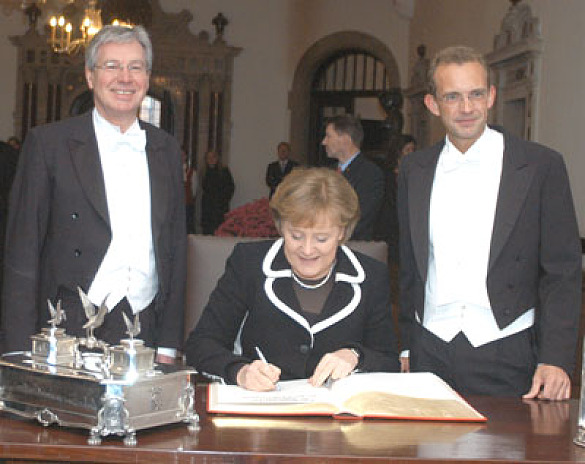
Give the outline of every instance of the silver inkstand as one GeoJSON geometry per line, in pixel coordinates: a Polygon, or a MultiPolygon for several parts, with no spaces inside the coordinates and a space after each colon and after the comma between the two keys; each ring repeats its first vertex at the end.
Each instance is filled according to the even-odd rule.
{"type": "Polygon", "coordinates": [[[51,327],[41,329],[41,333],[31,336],[32,346],[32,350],[31,354],[32,358],[38,361],[45,361],[51,364],[73,364],[75,360],[76,356],[77,338],[65,335],[65,329],[56,327],[65,319],[65,312],[62,310],[60,301],[55,308],[50,300],[48,303],[49,311],[52,318],[48,321],[51,327]]]}
{"type": "Polygon", "coordinates": [[[155,351],[135,336],[141,331],[138,315],[132,320],[124,315],[128,337],[113,347],[95,337],[94,330],[101,326],[108,312],[104,302],[97,310],[83,292],[78,290],[87,319],[85,339],[68,336],[58,325],[65,319],[65,312],[58,302],[55,308],[49,301],[50,325],[31,337],[32,347],[31,352],[14,352],[0,356],[0,409],[23,417],[35,419],[45,426],[56,424],[62,426],[89,429],[88,444],[99,445],[103,437],[110,435],[122,436],[126,446],[136,446],[136,434],[138,430],[179,422],[187,423],[190,431],[197,431],[199,418],[194,409],[195,390],[190,378],[195,371],[177,366],[154,363],[155,351]]]}

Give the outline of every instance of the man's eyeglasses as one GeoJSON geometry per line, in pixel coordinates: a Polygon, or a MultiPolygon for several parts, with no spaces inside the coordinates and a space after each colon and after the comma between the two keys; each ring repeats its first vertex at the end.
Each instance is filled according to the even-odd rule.
{"type": "Polygon", "coordinates": [[[122,71],[126,69],[132,74],[142,74],[146,72],[146,66],[144,62],[140,61],[133,61],[127,64],[123,64],[120,62],[115,60],[107,61],[101,65],[95,65],[95,68],[111,73],[117,73],[122,71]]]}
{"type": "Polygon", "coordinates": [[[488,91],[487,89],[475,89],[465,94],[457,92],[450,92],[436,97],[443,101],[447,105],[451,106],[455,106],[459,105],[464,102],[465,98],[471,103],[477,103],[485,101],[487,99],[488,91]]]}

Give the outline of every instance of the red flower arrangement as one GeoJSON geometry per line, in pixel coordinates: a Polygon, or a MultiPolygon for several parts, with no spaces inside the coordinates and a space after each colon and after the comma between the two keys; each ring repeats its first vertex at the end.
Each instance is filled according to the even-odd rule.
{"type": "Polygon", "coordinates": [[[218,228],[215,233],[216,236],[261,237],[278,237],[279,235],[276,229],[269,210],[269,201],[266,197],[246,204],[232,210],[225,215],[224,221],[218,228]]]}

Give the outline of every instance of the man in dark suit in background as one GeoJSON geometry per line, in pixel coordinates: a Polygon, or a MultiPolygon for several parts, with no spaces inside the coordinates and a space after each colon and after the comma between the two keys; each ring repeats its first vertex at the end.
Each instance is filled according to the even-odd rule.
{"type": "Polygon", "coordinates": [[[298,166],[298,163],[290,159],[291,148],[287,142],[280,142],[277,147],[278,160],[268,164],[266,172],[266,184],[270,189],[269,198],[272,198],[277,186],[278,186],[285,176],[291,172],[294,167],[298,166]]]}
{"type": "Polygon", "coordinates": [[[109,311],[102,326],[94,332],[97,337],[114,345],[127,336],[122,314],[132,315],[139,313],[142,329],[139,337],[158,350],[158,362],[171,362],[182,341],[186,260],[185,212],[180,147],[170,135],[148,124],[139,121],[136,115],[148,88],[152,64],[152,47],[147,32],[141,27],[105,26],[95,37],[86,51],[85,74],[94,98],[95,109],[83,115],[32,129],[25,140],[11,195],[5,261],[5,277],[3,293],[3,328],[5,335],[5,351],[30,349],[30,335],[36,333],[50,318],[46,302],[61,300],[67,317],[62,325],[70,335],[85,336],[82,326],[86,320],[77,292],[78,285],[96,306],[105,301],[109,311]]]}
{"type": "Polygon", "coordinates": [[[410,350],[410,360],[402,355],[403,370],[431,371],[440,376],[462,394],[480,394],[561,400],[570,397],[570,374],[574,368],[581,293],[581,252],[576,218],[566,169],[561,155],[548,148],[487,127],[488,112],[495,100],[495,88],[489,85],[487,68],[482,55],[467,47],[449,47],[434,58],[429,74],[431,87],[424,100],[428,109],[444,123],[447,138],[432,147],[406,156],[400,167],[398,186],[401,282],[400,303],[403,349],[410,350]]]}
{"type": "Polygon", "coordinates": [[[360,211],[360,218],[352,236],[351,240],[373,240],[374,227],[381,209],[385,188],[385,176],[381,169],[374,163],[361,154],[360,149],[364,134],[360,121],[351,115],[338,115],[327,120],[325,136],[322,143],[326,150],[328,157],[338,159],[338,168],[350,183],[358,195],[360,211]]]}

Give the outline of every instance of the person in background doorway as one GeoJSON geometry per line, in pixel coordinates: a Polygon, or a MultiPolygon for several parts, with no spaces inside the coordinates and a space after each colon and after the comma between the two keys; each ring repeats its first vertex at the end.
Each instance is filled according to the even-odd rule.
{"type": "Polygon", "coordinates": [[[327,120],[325,134],[322,143],[326,150],[328,157],[336,159],[338,163],[337,168],[349,182],[355,190],[358,196],[361,215],[351,238],[353,240],[372,240],[374,235],[374,227],[381,209],[385,189],[384,174],[380,168],[361,153],[360,149],[364,134],[360,121],[351,115],[338,115],[327,120]]]}

